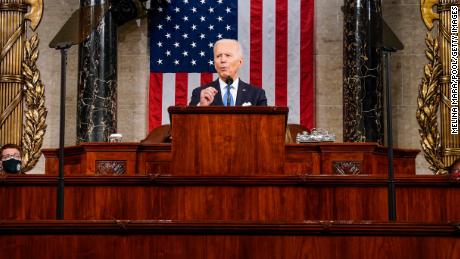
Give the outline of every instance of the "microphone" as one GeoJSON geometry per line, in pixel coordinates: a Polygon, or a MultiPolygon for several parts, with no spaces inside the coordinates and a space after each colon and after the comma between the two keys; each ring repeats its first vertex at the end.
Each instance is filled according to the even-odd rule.
{"type": "Polygon", "coordinates": [[[227,85],[231,85],[233,82],[233,78],[231,76],[227,76],[226,80],[225,81],[227,85]]]}
{"type": "Polygon", "coordinates": [[[226,80],[225,81],[227,85],[227,106],[230,106],[231,100],[230,87],[233,82],[233,78],[231,76],[227,76],[226,80]]]}

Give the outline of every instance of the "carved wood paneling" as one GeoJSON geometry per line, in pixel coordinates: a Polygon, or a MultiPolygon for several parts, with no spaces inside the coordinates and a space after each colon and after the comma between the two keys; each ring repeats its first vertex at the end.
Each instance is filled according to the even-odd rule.
{"type": "Polygon", "coordinates": [[[126,161],[124,160],[96,160],[96,170],[95,174],[98,175],[125,175],[127,170],[126,169],[126,161]]]}
{"type": "Polygon", "coordinates": [[[345,175],[357,175],[361,173],[361,161],[351,160],[346,160],[342,161],[333,161],[332,164],[332,169],[336,174],[345,175]]]}

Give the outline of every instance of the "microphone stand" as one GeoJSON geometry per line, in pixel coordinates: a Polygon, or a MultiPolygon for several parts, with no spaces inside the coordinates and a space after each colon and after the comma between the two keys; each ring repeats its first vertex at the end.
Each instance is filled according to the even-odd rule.
{"type": "Polygon", "coordinates": [[[61,70],[60,105],[60,116],[59,139],[59,170],[57,192],[57,196],[56,219],[63,219],[64,213],[64,158],[65,124],[65,107],[66,85],[66,76],[67,56],[68,50],[72,45],[67,43],[63,43],[56,46],[56,49],[59,49],[61,54],[61,70]]]}
{"type": "Polygon", "coordinates": [[[385,82],[387,121],[387,144],[388,166],[388,215],[390,221],[396,221],[396,197],[394,173],[393,143],[392,120],[392,115],[391,88],[390,83],[391,79],[390,72],[390,60],[391,52],[395,52],[404,48],[404,46],[382,17],[379,17],[381,24],[380,32],[374,35],[376,38],[376,47],[381,49],[383,53],[385,65],[384,69],[385,77],[385,82]]]}
{"type": "Polygon", "coordinates": [[[393,150],[393,145],[392,122],[391,92],[390,81],[391,79],[389,70],[390,64],[390,58],[391,52],[395,51],[394,49],[390,49],[382,48],[383,52],[385,65],[385,83],[386,97],[387,119],[387,143],[388,165],[388,205],[389,221],[396,221],[396,194],[395,189],[394,170],[393,161],[394,163],[393,150]]]}
{"type": "Polygon", "coordinates": [[[97,26],[109,9],[108,3],[104,3],[91,6],[83,7],[73,12],[71,16],[50,43],[48,47],[60,50],[61,56],[61,77],[60,100],[60,110],[59,141],[59,169],[57,189],[56,219],[60,220],[64,218],[64,168],[65,112],[66,80],[66,70],[68,49],[73,45],[77,45],[84,41],[89,34],[96,29],[97,26]]]}

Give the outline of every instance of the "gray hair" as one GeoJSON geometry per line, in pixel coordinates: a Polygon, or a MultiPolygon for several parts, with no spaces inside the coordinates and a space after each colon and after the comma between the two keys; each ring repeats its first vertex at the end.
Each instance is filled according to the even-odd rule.
{"type": "Polygon", "coordinates": [[[214,44],[213,48],[213,52],[214,52],[217,45],[223,42],[229,41],[232,42],[236,43],[238,47],[238,51],[240,55],[241,58],[243,58],[243,50],[242,46],[240,42],[234,39],[221,39],[217,41],[214,44]]]}

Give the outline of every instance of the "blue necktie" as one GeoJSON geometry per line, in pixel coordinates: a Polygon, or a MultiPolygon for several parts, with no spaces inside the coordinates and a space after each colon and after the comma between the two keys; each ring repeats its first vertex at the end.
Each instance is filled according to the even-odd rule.
{"type": "Polygon", "coordinates": [[[227,90],[224,96],[224,105],[227,106],[234,106],[234,102],[233,97],[230,93],[230,87],[232,86],[228,85],[227,88],[227,90]]]}

